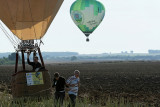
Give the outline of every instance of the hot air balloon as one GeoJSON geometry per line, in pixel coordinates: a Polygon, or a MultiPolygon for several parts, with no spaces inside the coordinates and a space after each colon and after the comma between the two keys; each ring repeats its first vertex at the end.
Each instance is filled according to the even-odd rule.
{"type": "Polygon", "coordinates": [[[63,2],[63,0],[0,0],[0,19],[10,30],[13,34],[14,35],[9,35],[3,26],[4,25],[0,23],[0,27],[12,43],[13,44],[17,54],[16,55],[15,71],[12,77],[12,94],[14,98],[21,97],[50,95],[51,89],[51,83],[50,76],[48,72],[45,68],[45,67],[41,53],[40,49],[40,45],[42,42],[42,37],[44,36],[48,29],[52,21],[56,15],[60,7],[63,2]],[[39,57],[40,57],[43,68],[43,69],[39,70],[35,75],[35,71],[29,71],[25,69],[25,60],[24,53],[28,53],[26,52],[32,52],[34,57],[38,51],[39,55],[39,57]],[[23,70],[17,72],[18,66],[18,53],[21,52],[23,70]],[[36,78],[36,74],[39,74],[40,81],[39,82],[36,78]]]}
{"type": "Polygon", "coordinates": [[[70,14],[72,18],[72,19],[74,22],[78,27],[85,35],[87,37],[86,41],[89,41],[89,38],[88,38],[91,33],[97,28],[102,21],[105,15],[105,9],[102,3],[99,2],[95,0],[78,0],[76,1],[75,1],[72,5],[70,9],[70,14]]]}

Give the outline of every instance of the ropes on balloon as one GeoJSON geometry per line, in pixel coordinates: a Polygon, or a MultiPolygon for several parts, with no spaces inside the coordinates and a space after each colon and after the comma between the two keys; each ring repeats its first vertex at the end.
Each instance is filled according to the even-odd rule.
{"type": "Polygon", "coordinates": [[[8,33],[0,21],[0,27],[3,32],[5,35],[9,40],[15,49],[16,49],[16,48],[18,44],[18,42],[13,38],[14,36],[13,34],[13,37],[8,33]]]}
{"type": "MultiPolygon", "coordinates": [[[[18,48],[18,46],[22,43],[24,42],[22,41],[16,37],[13,33],[11,34],[9,34],[7,30],[4,26],[0,20],[0,28],[8,39],[16,51],[20,50],[18,48]]],[[[42,42],[42,39],[38,40],[33,40],[36,41],[38,48],[39,46],[40,48],[41,44],[45,44],[42,42]]],[[[29,41],[31,40],[27,40],[25,41],[29,41]]],[[[34,43],[34,45],[35,45],[35,44],[34,43]]]]}

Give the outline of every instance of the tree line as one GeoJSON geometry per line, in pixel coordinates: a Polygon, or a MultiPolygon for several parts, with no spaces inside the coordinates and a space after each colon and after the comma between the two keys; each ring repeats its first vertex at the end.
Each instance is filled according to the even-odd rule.
{"type": "MultiPolygon", "coordinates": [[[[9,57],[6,57],[0,58],[0,65],[10,64],[14,64],[16,59],[16,53],[11,53],[11,54],[7,56],[9,57]]],[[[21,60],[20,56],[18,56],[19,58],[17,59],[21,60]]]]}

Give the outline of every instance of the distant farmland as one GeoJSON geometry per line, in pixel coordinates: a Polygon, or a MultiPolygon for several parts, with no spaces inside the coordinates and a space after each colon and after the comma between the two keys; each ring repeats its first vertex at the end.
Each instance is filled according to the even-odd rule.
{"type": "MultiPolygon", "coordinates": [[[[81,71],[80,78],[81,82],[81,86],[79,92],[79,98],[88,98],[91,102],[95,102],[99,103],[104,106],[106,105],[106,101],[109,97],[118,101],[122,98],[126,99],[127,101],[132,103],[135,102],[144,104],[153,105],[156,107],[160,104],[160,62],[156,61],[155,62],[151,61],[129,61],[131,62],[123,61],[109,61],[107,62],[96,62],[64,63],[59,63],[47,64],[46,67],[49,71],[52,77],[54,72],[59,72],[63,77],[67,78],[72,75],[74,70],[77,69],[81,71]]],[[[0,79],[1,83],[3,81],[8,84],[8,87],[10,84],[11,76],[13,69],[14,71],[14,66],[0,66],[0,79]]],[[[32,69],[28,67],[27,65],[27,69],[32,69]]]]}

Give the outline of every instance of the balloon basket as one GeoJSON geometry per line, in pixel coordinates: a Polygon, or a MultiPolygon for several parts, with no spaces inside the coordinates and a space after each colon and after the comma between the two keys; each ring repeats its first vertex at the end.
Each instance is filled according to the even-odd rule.
{"type": "Polygon", "coordinates": [[[52,93],[51,95],[51,80],[49,72],[46,70],[41,70],[37,72],[33,71],[29,71],[25,70],[26,71],[20,71],[12,75],[12,94],[13,98],[31,97],[51,97],[52,93]]]}
{"type": "Polygon", "coordinates": [[[86,42],[89,42],[89,38],[88,39],[87,37],[86,42]]]}

